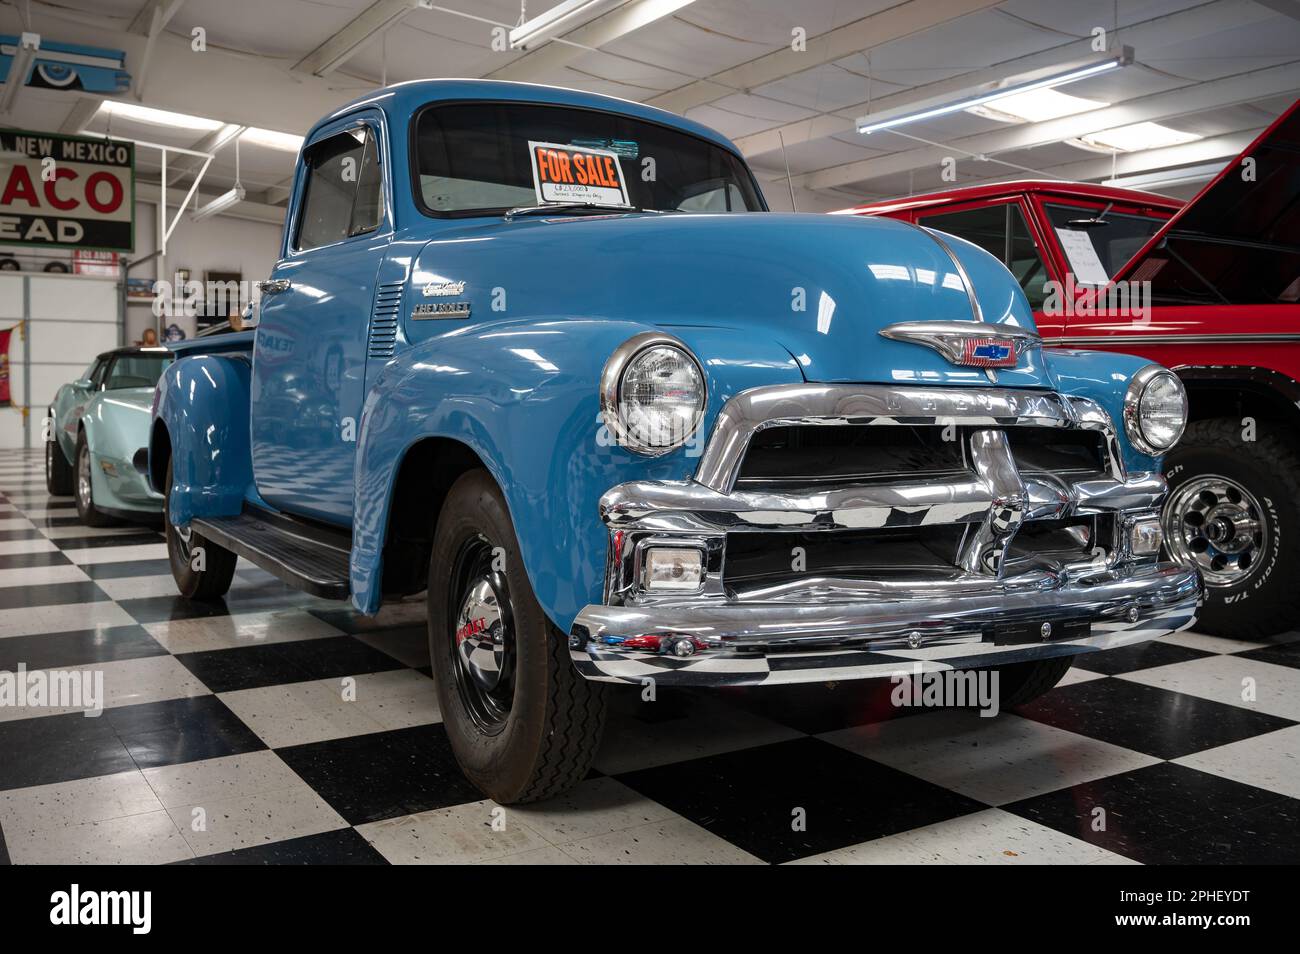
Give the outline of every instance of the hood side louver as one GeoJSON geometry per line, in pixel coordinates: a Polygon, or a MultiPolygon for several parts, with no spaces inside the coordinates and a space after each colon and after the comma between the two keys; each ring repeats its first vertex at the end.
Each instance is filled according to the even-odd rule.
{"type": "Polygon", "coordinates": [[[368,357],[377,358],[391,357],[394,353],[401,307],[403,281],[380,283],[376,294],[370,326],[368,357]]]}

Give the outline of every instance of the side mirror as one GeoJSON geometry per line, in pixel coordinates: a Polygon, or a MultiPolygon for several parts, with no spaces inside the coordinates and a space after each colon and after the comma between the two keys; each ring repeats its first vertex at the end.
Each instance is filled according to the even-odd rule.
{"type": "Polygon", "coordinates": [[[92,380],[85,378],[81,378],[72,382],[74,387],[84,390],[89,390],[93,387],[92,380]]]}

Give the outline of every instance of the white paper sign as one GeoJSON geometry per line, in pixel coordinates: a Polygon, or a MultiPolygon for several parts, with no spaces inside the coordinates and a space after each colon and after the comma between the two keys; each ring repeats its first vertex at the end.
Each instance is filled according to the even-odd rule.
{"type": "Polygon", "coordinates": [[[528,141],[536,194],[539,204],[558,202],[583,202],[606,206],[629,206],[627,191],[617,154],[608,150],[544,142],[528,141]]]}
{"type": "Polygon", "coordinates": [[[1066,228],[1056,228],[1057,234],[1077,284],[1084,285],[1106,285],[1109,281],[1109,276],[1099,258],[1090,233],[1086,231],[1066,228]]]}

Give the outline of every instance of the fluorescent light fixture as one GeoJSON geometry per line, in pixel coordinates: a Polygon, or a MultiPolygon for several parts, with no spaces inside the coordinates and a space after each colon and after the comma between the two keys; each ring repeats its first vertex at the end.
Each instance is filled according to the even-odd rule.
{"type": "Polygon", "coordinates": [[[1121,53],[1044,75],[1036,73],[1008,80],[998,87],[979,91],[956,99],[946,101],[933,99],[923,103],[858,118],[856,128],[859,133],[866,134],[956,113],[1012,96],[1056,87],[1096,76],[1132,63],[1132,50],[1126,46],[1121,53]]]}
{"type": "Polygon", "coordinates": [[[40,48],[41,38],[37,33],[23,32],[16,48],[10,47],[12,57],[3,88],[0,92],[0,114],[7,114],[11,111],[19,90],[25,86],[31,74],[36,55],[40,48]]]}
{"type": "Polygon", "coordinates": [[[608,11],[622,4],[625,0],[565,0],[549,10],[526,21],[509,31],[509,42],[512,49],[530,49],[548,40],[581,26],[608,11]]]}
{"type": "Polygon", "coordinates": [[[1142,122],[1100,131],[1066,141],[1072,145],[1103,152],[1133,152],[1184,144],[1196,141],[1203,138],[1197,134],[1182,132],[1154,122],[1142,122]]]}
{"type": "Polygon", "coordinates": [[[168,111],[115,100],[104,100],[98,112],[122,119],[154,125],[203,131],[212,131],[220,128],[225,124],[220,121],[198,116],[168,111]]]}
{"type": "Polygon", "coordinates": [[[249,142],[254,144],[296,153],[301,149],[303,142],[302,136],[256,127],[249,127],[240,137],[242,142],[249,142]]]}
{"type": "Polygon", "coordinates": [[[244,199],[246,194],[244,189],[238,185],[196,209],[191,215],[192,220],[198,221],[222,212],[228,209],[244,199]]]}
{"type": "Polygon", "coordinates": [[[1066,94],[1052,88],[1045,88],[1025,92],[1009,94],[980,105],[968,107],[966,111],[975,115],[1002,122],[1042,122],[1107,106],[1111,103],[1066,94]]]}

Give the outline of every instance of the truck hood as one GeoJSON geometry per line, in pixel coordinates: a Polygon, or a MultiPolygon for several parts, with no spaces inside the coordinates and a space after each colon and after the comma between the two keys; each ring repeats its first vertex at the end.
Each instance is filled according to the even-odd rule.
{"type": "MultiPolygon", "coordinates": [[[[997,260],[972,244],[944,235],[952,256],[935,237],[911,225],[887,219],[767,213],[706,215],[676,213],[524,218],[471,224],[442,234],[419,251],[412,270],[411,307],[452,302],[469,303],[472,321],[500,318],[584,318],[628,320],[665,328],[690,343],[693,329],[724,329],[742,337],[763,336],[780,344],[798,362],[807,381],[987,385],[989,379],[981,369],[956,366],[925,345],[880,337],[882,328],[903,321],[971,322],[975,311],[965,281],[971,282],[983,321],[1034,331],[1032,312],[1014,279],[997,260]]],[[[1000,386],[1050,387],[1037,346],[1024,350],[1016,367],[997,371],[1000,386]]],[[[455,331],[456,318],[407,322],[408,336],[418,340],[455,331]]]]}
{"type": "Polygon", "coordinates": [[[1116,280],[1151,282],[1152,301],[1162,304],[1275,304],[1300,302],[1300,105],[1298,101],[1217,175],[1193,200],[1176,213],[1115,275],[1116,280]]]}

